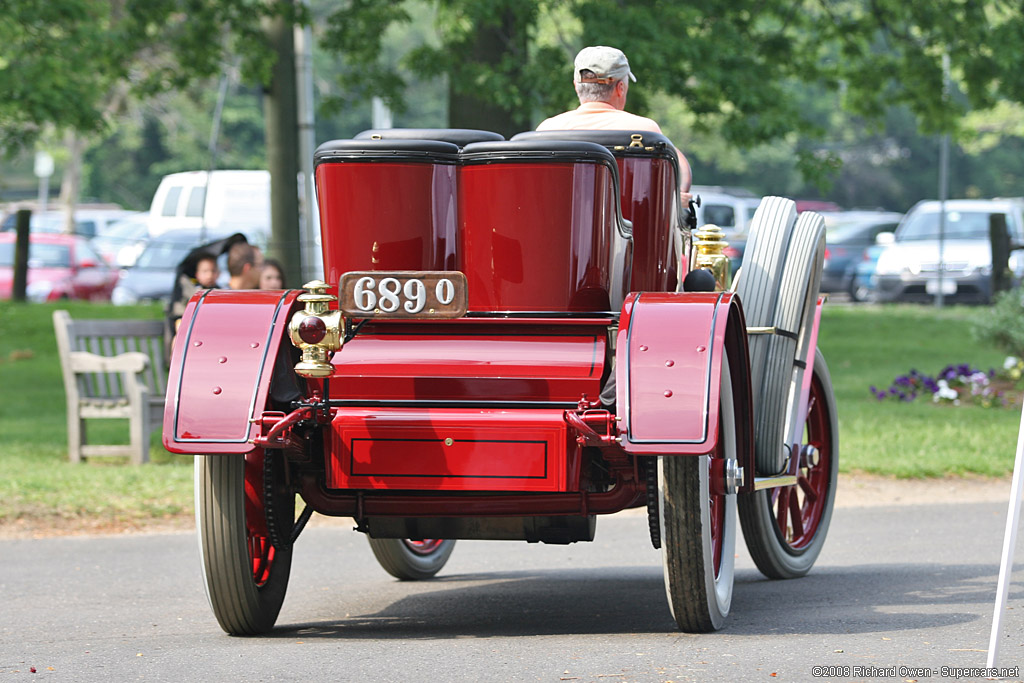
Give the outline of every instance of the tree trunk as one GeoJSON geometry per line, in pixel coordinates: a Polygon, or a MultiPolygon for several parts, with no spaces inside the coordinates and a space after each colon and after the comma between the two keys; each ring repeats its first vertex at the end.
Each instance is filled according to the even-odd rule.
{"type": "Polygon", "coordinates": [[[1009,266],[1009,257],[1012,246],[1007,228],[1007,219],[1005,214],[994,213],[989,215],[989,227],[992,259],[991,274],[991,290],[993,295],[1011,289],[1013,274],[1009,266]]]}
{"type": "Polygon", "coordinates": [[[298,155],[297,104],[293,26],[282,17],[275,17],[266,22],[264,29],[270,44],[276,55],[271,82],[264,95],[265,129],[268,167],[271,175],[271,214],[272,224],[269,253],[282,263],[286,283],[290,287],[301,285],[298,182],[299,166],[298,155]]]}
{"type": "MultiPolygon", "coordinates": [[[[449,77],[449,125],[458,128],[468,128],[494,131],[510,137],[529,128],[529,112],[527,106],[522,110],[506,109],[492,103],[481,100],[474,94],[475,85],[463,77],[457,68],[449,77]]],[[[497,71],[503,58],[511,53],[524,55],[519,64],[525,64],[528,47],[527,27],[518,25],[514,11],[510,8],[498,11],[502,16],[496,25],[478,25],[475,30],[476,39],[472,49],[470,60],[471,64],[485,64],[497,71]]],[[[521,68],[508,75],[517,83],[521,76],[521,68]]]]}
{"type": "Polygon", "coordinates": [[[68,159],[63,172],[60,193],[59,202],[65,213],[63,232],[72,235],[75,231],[74,211],[80,196],[84,141],[76,131],[70,129],[65,132],[65,142],[68,152],[68,159]]]}

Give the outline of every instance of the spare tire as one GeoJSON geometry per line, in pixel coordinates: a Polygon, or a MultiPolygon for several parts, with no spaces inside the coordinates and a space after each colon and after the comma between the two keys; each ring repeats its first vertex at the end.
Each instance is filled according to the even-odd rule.
{"type": "Polygon", "coordinates": [[[806,212],[798,217],[794,201],[780,197],[764,197],[753,217],[742,267],[733,286],[743,305],[748,327],[775,328],[775,334],[751,334],[749,342],[754,404],[755,465],[757,476],[768,476],[780,473],[788,459],[793,415],[804,371],[802,359],[807,357],[809,323],[819,292],[824,254],[824,220],[818,213],[806,212]]]}

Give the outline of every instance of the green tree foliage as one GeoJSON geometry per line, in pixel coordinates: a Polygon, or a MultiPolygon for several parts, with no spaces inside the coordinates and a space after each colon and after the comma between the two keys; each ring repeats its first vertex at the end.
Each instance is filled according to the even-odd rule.
{"type": "MultiPolygon", "coordinates": [[[[395,126],[483,125],[475,115],[494,110],[504,114],[494,127],[511,134],[575,104],[570,78],[571,57],[585,44],[612,44],[626,51],[640,80],[630,88],[629,109],[655,117],[674,141],[689,153],[699,180],[743,184],[759,191],[811,196],[820,191],[806,184],[804,176],[835,179],[827,197],[846,205],[875,205],[904,210],[916,199],[934,194],[937,147],[930,134],[947,129],[955,134],[951,182],[953,195],[1015,194],[1024,168],[1020,107],[1024,94],[1024,15],[1017,0],[700,0],[393,0],[311,0],[311,19],[320,45],[336,56],[317,55],[318,90],[325,106],[317,120],[318,139],[349,135],[370,125],[369,95],[382,96],[395,110],[395,126]],[[944,97],[942,54],[949,55],[951,86],[944,97]]],[[[159,148],[117,161],[110,151],[93,149],[86,158],[95,168],[162,169],[174,159],[199,168],[208,124],[186,144],[187,118],[209,116],[210,101],[187,88],[219,74],[226,55],[240,55],[247,84],[265,82],[269,61],[260,21],[275,12],[303,20],[290,0],[6,0],[0,36],[0,149],[15,149],[49,127],[77,129],[118,148],[140,144],[144,119],[133,113],[157,93],[182,92],[197,102],[192,114],[183,104],[177,117],[151,111],[169,158],[161,161],[159,148]],[[103,128],[115,116],[129,116],[130,125],[113,127],[103,128]],[[146,102],[126,108],[132,97],[146,102]]],[[[243,126],[224,138],[256,153],[262,145],[247,122],[260,115],[257,107],[229,107],[224,116],[240,115],[243,126]]],[[[144,195],[148,178],[126,193],[110,195],[115,185],[86,174],[87,190],[107,198],[144,195]]],[[[225,149],[222,158],[247,167],[249,162],[225,149]]]]}
{"type": "Polygon", "coordinates": [[[197,80],[219,74],[226,53],[240,55],[246,75],[257,82],[266,82],[271,58],[261,28],[262,18],[282,13],[296,21],[301,18],[289,0],[5,0],[1,8],[5,19],[0,22],[0,93],[0,149],[10,152],[32,142],[49,126],[88,134],[102,131],[130,93],[142,96],[182,89],[197,80]]]}
{"type": "MultiPolygon", "coordinates": [[[[934,0],[908,3],[902,0],[684,0],[672,3],[648,0],[433,0],[440,43],[411,50],[397,68],[380,60],[383,38],[391,25],[410,21],[410,0],[381,5],[367,0],[349,0],[332,14],[325,44],[345,57],[354,72],[348,82],[354,90],[382,92],[397,109],[406,106],[401,94],[412,76],[447,74],[456,89],[511,111],[518,121],[535,121],[573,104],[568,67],[576,50],[587,44],[612,44],[626,51],[641,81],[630,90],[630,109],[649,114],[657,93],[668,93],[684,102],[690,126],[698,132],[710,132],[732,148],[750,148],[767,141],[789,144],[798,168],[812,172],[836,171],[839,158],[852,162],[839,144],[830,149],[795,141],[822,138],[840,122],[872,137],[895,105],[926,132],[957,129],[967,108],[988,109],[1002,100],[1024,101],[1024,16],[1017,1],[934,0]],[[474,59],[475,37],[498,26],[495,39],[505,57],[495,63],[474,59]],[[942,55],[950,55],[953,96],[944,97],[942,55]],[[839,121],[833,114],[841,107],[849,118],[839,121]],[[544,28],[557,15],[559,29],[544,28]]],[[[878,139],[866,158],[892,153],[892,140],[878,139]]]]}
{"type": "MultiPolygon", "coordinates": [[[[211,161],[208,149],[212,113],[217,95],[217,81],[203,81],[182,91],[169,93],[132,103],[105,135],[100,136],[85,155],[83,174],[83,196],[103,198],[129,208],[144,210],[149,208],[150,201],[163,175],[174,172],[207,168],[211,161]]],[[[266,168],[261,92],[258,88],[233,86],[225,99],[216,151],[216,164],[218,168],[251,169],[266,168]]]]}
{"type": "Polygon", "coordinates": [[[927,2],[906,2],[902,0],[816,0],[822,20],[818,24],[818,41],[835,47],[829,66],[832,80],[845,86],[845,105],[851,112],[877,117],[891,104],[906,104],[928,131],[955,130],[965,108],[990,109],[1000,100],[1024,101],[1024,74],[1020,68],[1024,54],[1024,17],[1020,3],[1010,0],[931,0],[927,2]],[[965,95],[963,99],[943,97],[942,54],[949,55],[954,88],[965,95]]]}

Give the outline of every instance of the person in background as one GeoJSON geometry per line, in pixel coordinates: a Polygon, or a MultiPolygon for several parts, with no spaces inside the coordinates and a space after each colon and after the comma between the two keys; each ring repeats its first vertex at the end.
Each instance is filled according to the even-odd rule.
{"type": "MultiPolygon", "coordinates": [[[[624,52],[616,48],[605,46],[590,46],[581,50],[575,58],[573,77],[575,90],[580,103],[579,107],[547,119],[537,127],[537,131],[588,129],[662,132],[660,126],[654,120],[624,111],[626,103],[630,79],[636,81],[624,52]]],[[[684,155],[678,149],[681,194],[684,202],[688,201],[692,178],[690,166],[684,155]]]]}
{"type": "Polygon", "coordinates": [[[260,274],[263,263],[263,257],[260,249],[246,242],[237,242],[230,247],[228,254],[229,287],[234,290],[245,289],[258,289],[260,281],[260,274]]]}
{"type": "Polygon", "coordinates": [[[283,267],[276,259],[264,259],[262,268],[260,274],[259,289],[285,289],[283,267]]]}
{"type": "Polygon", "coordinates": [[[220,275],[220,271],[218,266],[216,257],[211,254],[201,256],[196,265],[195,281],[199,288],[206,289],[218,288],[217,281],[220,275]]]}

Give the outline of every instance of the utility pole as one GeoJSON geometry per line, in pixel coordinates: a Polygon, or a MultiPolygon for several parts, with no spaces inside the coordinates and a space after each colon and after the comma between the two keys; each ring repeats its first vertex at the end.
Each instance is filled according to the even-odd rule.
{"type": "Polygon", "coordinates": [[[41,214],[46,212],[49,194],[49,180],[54,171],[54,160],[51,154],[45,151],[37,151],[35,155],[34,166],[34,174],[39,180],[37,211],[41,214]]]}
{"type": "MultiPolygon", "coordinates": [[[[944,257],[946,222],[946,201],[948,197],[948,176],[950,135],[948,131],[942,135],[940,143],[939,168],[939,183],[938,192],[940,207],[938,239],[938,253],[937,266],[938,272],[935,305],[940,308],[944,306],[944,281],[945,261],[944,257]]],[[[944,53],[942,58],[943,78],[943,103],[948,99],[950,62],[948,53],[944,53]]]]}
{"type": "MultiPolygon", "coordinates": [[[[313,181],[313,156],[316,144],[315,137],[315,115],[313,73],[313,41],[311,27],[307,25],[294,27],[295,54],[297,86],[297,109],[299,152],[299,183],[301,198],[301,216],[300,227],[302,280],[289,286],[297,286],[313,279],[323,279],[324,275],[318,265],[318,232],[319,226],[313,181]]],[[[297,0],[302,4],[308,8],[308,0],[297,0]]]]}

